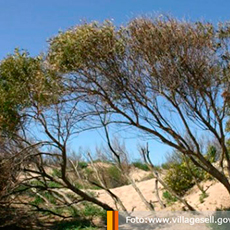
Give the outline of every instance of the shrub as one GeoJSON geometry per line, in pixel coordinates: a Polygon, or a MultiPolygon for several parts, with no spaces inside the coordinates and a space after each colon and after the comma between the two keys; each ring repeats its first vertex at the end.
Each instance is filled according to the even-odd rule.
{"type": "Polygon", "coordinates": [[[91,219],[95,216],[103,218],[105,221],[106,215],[106,211],[99,207],[95,205],[88,202],[85,202],[84,205],[84,207],[82,211],[82,216],[84,217],[91,218],[91,219]]]}
{"type": "Polygon", "coordinates": [[[37,206],[44,203],[44,201],[40,196],[36,196],[34,200],[30,202],[30,204],[34,205],[38,205],[37,206]]]}
{"type": "Polygon", "coordinates": [[[171,163],[169,163],[165,162],[167,163],[162,163],[161,167],[162,169],[166,169],[166,170],[170,169],[171,165],[171,163]]]}
{"type": "Polygon", "coordinates": [[[61,170],[57,168],[55,168],[54,170],[53,168],[52,176],[54,176],[61,177],[62,175],[61,170]]]}
{"type": "Polygon", "coordinates": [[[206,197],[207,199],[208,195],[206,192],[202,192],[199,198],[200,203],[203,203],[205,199],[206,197]]]}
{"type": "Polygon", "coordinates": [[[168,203],[166,204],[171,204],[177,201],[177,198],[171,195],[168,191],[164,191],[163,194],[163,199],[168,203]]]}
{"type": "Polygon", "coordinates": [[[48,192],[45,191],[43,194],[46,199],[49,200],[50,203],[55,204],[56,204],[56,199],[53,195],[52,193],[48,192]]]}
{"type": "Polygon", "coordinates": [[[139,161],[135,161],[137,162],[133,162],[132,165],[135,166],[135,167],[145,171],[149,171],[149,169],[148,165],[139,161]]]}
{"type": "Polygon", "coordinates": [[[79,161],[81,162],[78,162],[78,165],[80,169],[84,169],[88,167],[88,163],[83,161],[79,161]]]}
{"type": "Polygon", "coordinates": [[[105,171],[104,178],[107,185],[110,188],[118,187],[129,184],[128,181],[128,180],[120,170],[115,166],[111,166],[105,169],[105,171]]]}
{"type": "Polygon", "coordinates": [[[60,188],[63,187],[59,184],[53,181],[48,181],[47,183],[48,187],[53,188],[60,188]]]}
{"type": "Polygon", "coordinates": [[[187,190],[191,188],[194,184],[194,182],[192,176],[185,165],[181,165],[175,164],[174,166],[167,171],[167,173],[165,177],[165,181],[169,187],[179,195],[181,196],[184,195],[187,190]]]}
{"type": "MultiPolygon", "coordinates": [[[[118,187],[129,184],[128,180],[124,175],[115,165],[112,165],[108,167],[98,167],[98,169],[97,169],[99,173],[101,178],[105,184],[108,188],[113,188],[118,187]]],[[[85,171],[86,175],[87,175],[88,181],[92,181],[98,184],[100,184],[100,183],[95,175],[94,171],[92,169],[88,169],[88,167],[85,171]]],[[[94,187],[95,189],[95,186],[94,187]]]]}
{"type": "Polygon", "coordinates": [[[171,164],[171,168],[167,171],[165,178],[165,181],[170,188],[174,191],[180,196],[183,196],[189,189],[195,185],[194,179],[193,175],[194,176],[195,176],[198,182],[199,182],[205,179],[205,172],[199,168],[191,164],[190,165],[191,170],[193,174],[194,175],[191,174],[185,162],[184,162],[180,164],[171,164]]]}

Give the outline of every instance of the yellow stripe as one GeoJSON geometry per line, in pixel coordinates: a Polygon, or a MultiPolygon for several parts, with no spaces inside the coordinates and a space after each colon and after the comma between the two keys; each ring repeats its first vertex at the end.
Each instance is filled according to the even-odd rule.
{"type": "Polygon", "coordinates": [[[113,211],[107,211],[107,230],[113,230],[113,211]]]}

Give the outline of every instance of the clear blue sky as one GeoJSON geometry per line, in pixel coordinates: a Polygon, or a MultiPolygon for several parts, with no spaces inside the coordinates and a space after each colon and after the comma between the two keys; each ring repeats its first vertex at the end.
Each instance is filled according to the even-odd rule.
{"type": "MultiPolygon", "coordinates": [[[[126,22],[130,19],[136,16],[146,14],[151,14],[155,12],[162,13],[169,13],[174,16],[180,18],[184,17],[191,20],[201,19],[215,23],[222,21],[230,20],[230,1],[226,0],[136,0],[72,0],[0,0],[0,59],[13,52],[15,47],[26,49],[33,55],[37,55],[42,51],[46,51],[47,45],[46,40],[51,37],[57,34],[58,30],[64,30],[79,23],[81,19],[89,21],[94,20],[114,19],[114,22],[118,25],[126,22]]],[[[100,143],[99,135],[95,132],[90,134],[80,136],[75,146],[86,145],[91,147],[96,143],[100,143]]],[[[154,162],[162,162],[164,153],[169,149],[157,143],[153,142],[151,145],[152,151],[158,153],[153,156],[154,162]]],[[[135,151],[135,147],[136,140],[128,140],[128,147],[131,151],[135,151]]]]}

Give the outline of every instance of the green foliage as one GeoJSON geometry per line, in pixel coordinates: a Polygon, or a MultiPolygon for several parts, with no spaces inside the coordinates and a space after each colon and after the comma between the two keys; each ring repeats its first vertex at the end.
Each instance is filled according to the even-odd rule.
{"type": "Polygon", "coordinates": [[[106,211],[103,210],[95,205],[92,204],[88,202],[82,202],[83,205],[81,209],[79,209],[79,211],[74,210],[73,209],[71,213],[73,217],[79,218],[79,216],[83,217],[85,219],[81,220],[73,220],[73,221],[57,223],[52,229],[57,230],[63,230],[61,229],[68,230],[81,230],[79,229],[86,230],[95,230],[98,228],[93,227],[90,220],[91,220],[95,217],[101,217],[104,221],[106,218],[106,211]]]}
{"type": "MultiPolygon", "coordinates": [[[[56,203],[56,199],[50,192],[46,192],[47,191],[43,192],[40,192],[40,194],[50,202],[50,203],[55,205],[56,203]]],[[[30,202],[31,204],[38,205],[38,206],[45,203],[44,199],[42,199],[42,197],[38,195],[35,196],[35,198],[33,193],[34,200],[30,202]]]]}
{"type": "Polygon", "coordinates": [[[98,163],[99,162],[103,163],[112,164],[113,162],[114,161],[107,159],[97,158],[93,160],[93,163],[98,163]]]}
{"type": "Polygon", "coordinates": [[[170,163],[166,162],[167,163],[162,163],[161,167],[163,168],[161,169],[167,169],[165,170],[170,169],[171,165],[170,163]]]}
{"type": "Polygon", "coordinates": [[[200,196],[199,195],[199,199],[200,203],[203,203],[206,197],[207,199],[208,195],[206,192],[202,192],[200,196]]]}
{"type": "Polygon", "coordinates": [[[88,64],[95,62],[105,64],[109,53],[111,57],[118,55],[123,55],[124,51],[124,38],[121,32],[116,30],[114,25],[109,21],[105,21],[104,23],[100,24],[96,22],[81,25],[66,31],[67,32],[61,32],[55,37],[50,40],[50,47],[48,57],[49,62],[56,68],[62,72],[66,72],[70,71],[84,68],[88,64]]]}
{"type": "Polygon", "coordinates": [[[49,69],[44,68],[44,65],[41,57],[30,57],[28,52],[24,51],[20,52],[17,48],[14,54],[8,56],[0,62],[0,127],[1,131],[5,133],[12,132],[17,130],[19,125],[22,120],[24,114],[24,110],[32,105],[35,101],[45,105],[52,103],[56,100],[54,92],[61,86],[57,86],[54,80],[55,74],[49,69]]]}
{"type": "Polygon", "coordinates": [[[48,199],[50,203],[55,204],[56,204],[56,199],[51,192],[48,192],[44,191],[46,192],[42,193],[43,194],[46,199],[47,197],[47,201],[48,199]]]}
{"type": "Polygon", "coordinates": [[[189,171],[186,165],[185,164],[181,165],[174,164],[168,171],[165,177],[165,181],[169,187],[179,195],[181,196],[185,194],[185,192],[189,189],[195,184],[193,180],[192,176],[189,171]]]}
{"type": "Polygon", "coordinates": [[[83,172],[88,176],[92,175],[94,172],[95,171],[91,168],[85,168],[83,172]]]}
{"type": "Polygon", "coordinates": [[[58,188],[63,187],[61,185],[53,181],[48,181],[47,184],[48,187],[51,188],[58,188]]]}
{"type": "Polygon", "coordinates": [[[40,196],[36,196],[34,200],[30,202],[30,204],[37,205],[38,206],[44,203],[44,201],[40,196]]]}
{"type": "Polygon", "coordinates": [[[52,174],[52,176],[61,177],[62,175],[61,170],[57,168],[54,168],[52,174]]]}
{"type": "Polygon", "coordinates": [[[78,181],[77,180],[74,184],[75,187],[79,189],[83,189],[84,187],[84,185],[78,181]]]}
{"type": "Polygon", "coordinates": [[[37,187],[44,187],[45,185],[42,181],[38,180],[32,180],[32,182],[31,180],[29,184],[32,186],[37,187]]]}
{"type": "Polygon", "coordinates": [[[69,211],[69,212],[73,218],[78,217],[79,217],[79,210],[74,209],[76,208],[71,208],[70,206],[69,211]]]}
{"type": "Polygon", "coordinates": [[[88,163],[83,161],[79,161],[81,162],[78,162],[78,165],[80,169],[84,169],[88,167],[88,163]]]}
{"type": "Polygon", "coordinates": [[[24,52],[20,53],[17,49],[14,55],[11,55],[4,59],[2,61],[0,65],[0,105],[1,103],[0,110],[0,122],[2,131],[11,130],[15,130],[20,120],[19,112],[23,110],[29,103],[30,98],[29,97],[29,92],[28,90],[29,82],[33,82],[39,68],[38,61],[37,59],[29,58],[28,53],[24,52]]]}
{"type": "Polygon", "coordinates": [[[106,183],[109,188],[112,188],[121,186],[129,184],[127,179],[119,169],[115,166],[111,166],[107,168],[106,168],[104,173],[107,173],[103,175],[106,183]]]}
{"type": "Polygon", "coordinates": [[[14,190],[14,192],[18,193],[23,192],[27,190],[28,190],[28,186],[23,184],[19,184],[14,190]]]}
{"type": "Polygon", "coordinates": [[[167,191],[164,191],[163,194],[163,199],[168,203],[166,204],[170,204],[169,205],[177,201],[177,198],[171,195],[172,194],[167,191]]]}
{"type": "Polygon", "coordinates": [[[107,170],[106,170],[109,176],[110,177],[114,179],[115,180],[119,180],[120,179],[122,174],[120,170],[115,166],[109,166],[111,167],[107,168],[107,170]]]}
{"type": "Polygon", "coordinates": [[[207,152],[205,156],[207,160],[208,160],[212,163],[216,162],[218,160],[217,151],[216,147],[211,145],[208,147],[208,148],[207,152]]]}
{"type": "Polygon", "coordinates": [[[94,216],[100,217],[104,219],[106,218],[106,211],[99,207],[91,203],[87,202],[85,202],[84,205],[84,207],[81,212],[82,216],[90,218],[96,217],[94,216]]]}
{"type": "MultiPolygon", "coordinates": [[[[125,176],[121,171],[121,170],[114,165],[110,165],[112,166],[104,167],[99,167],[98,170],[99,173],[101,178],[108,188],[113,188],[118,187],[129,184],[128,180],[125,176]]],[[[87,178],[91,181],[96,182],[94,183],[100,184],[97,177],[95,175],[94,170],[90,169],[91,168],[86,168],[85,173],[87,174],[87,178]]],[[[98,189],[97,186],[96,189],[98,189]]]]}
{"type": "Polygon", "coordinates": [[[101,188],[95,185],[93,185],[89,183],[81,181],[75,181],[74,184],[74,186],[78,188],[79,189],[91,189],[96,190],[101,189],[101,188]]]}
{"type": "Polygon", "coordinates": [[[149,169],[148,165],[139,161],[135,161],[137,162],[133,162],[132,165],[135,166],[135,167],[145,171],[149,171],[149,169]]]}
{"type": "Polygon", "coordinates": [[[195,176],[198,182],[199,182],[205,179],[205,175],[204,171],[192,164],[190,164],[191,172],[192,170],[193,176],[190,172],[185,162],[181,163],[183,164],[171,164],[171,167],[167,172],[165,176],[165,181],[169,187],[179,195],[182,196],[192,187],[195,185],[193,175],[195,176]]]}

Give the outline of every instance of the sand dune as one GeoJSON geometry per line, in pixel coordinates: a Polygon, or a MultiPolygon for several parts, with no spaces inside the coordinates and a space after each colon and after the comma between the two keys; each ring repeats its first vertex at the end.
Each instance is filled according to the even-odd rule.
{"type": "MultiPolygon", "coordinates": [[[[194,207],[198,210],[202,211],[211,210],[215,211],[218,208],[226,208],[230,206],[230,197],[227,191],[221,183],[213,181],[207,181],[201,184],[207,191],[208,197],[204,199],[203,203],[200,202],[200,195],[201,193],[197,187],[195,186],[185,195],[185,199],[194,207]]],[[[125,206],[129,211],[133,210],[143,211],[147,210],[147,209],[139,196],[131,184],[126,186],[119,187],[110,190],[119,197],[125,206]]],[[[136,184],[143,194],[147,201],[152,201],[154,205],[156,210],[161,210],[161,208],[157,201],[155,190],[155,179],[139,182],[136,184]]],[[[96,193],[98,197],[101,201],[105,202],[115,208],[116,208],[112,199],[106,192],[102,190],[98,190],[96,193]]],[[[183,205],[178,202],[166,208],[168,210],[181,210],[183,205]]],[[[159,191],[160,195],[162,195],[163,190],[161,185],[159,191]]]]}

